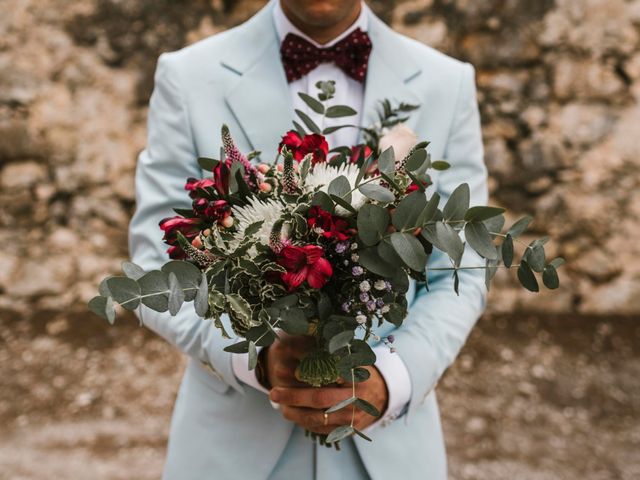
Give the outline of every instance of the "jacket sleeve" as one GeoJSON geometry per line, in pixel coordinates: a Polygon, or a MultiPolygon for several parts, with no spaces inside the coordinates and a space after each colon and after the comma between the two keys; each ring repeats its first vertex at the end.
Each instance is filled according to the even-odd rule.
{"type": "MultiPolygon", "coordinates": [[[[448,257],[441,252],[434,250],[427,267],[429,282],[428,291],[423,285],[418,291],[403,325],[395,335],[395,347],[408,369],[411,381],[411,399],[409,405],[409,413],[426,399],[447,367],[453,362],[475,323],[484,310],[486,295],[483,269],[459,271],[459,296],[454,293],[452,271],[429,271],[430,268],[452,267],[448,257]]],[[[441,196],[443,205],[457,186],[466,182],[470,185],[471,205],[482,205],[487,203],[487,174],[483,159],[483,150],[479,115],[476,97],[474,68],[465,63],[459,84],[457,102],[445,150],[445,159],[451,164],[451,168],[441,174],[437,182],[437,189],[441,196]]],[[[474,252],[467,248],[461,266],[473,266],[484,265],[483,260],[474,252]]]]}
{"type": "MultiPolygon", "coordinates": [[[[163,218],[175,215],[172,208],[190,208],[190,201],[183,187],[188,177],[201,178],[201,171],[196,161],[197,155],[186,105],[182,97],[171,54],[163,54],[159,59],[155,76],[155,86],[151,97],[148,118],[148,132],[147,147],[139,156],[135,176],[136,210],[129,227],[129,247],[132,260],[146,270],[157,269],[167,262],[166,246],[163,242],[159,222],[163,218]]],[[[242,392],[241,388],[231,370],[231,354],[223,351],[224,347],[234,341],[225,339],[211,321],[206,321],[196,315],[192,302],[184,305],[177,316],[173,317],[167,312],[161,314],[143,306],[138,314],[142,323],[190,356],[208,365],[219,379],[242,392]]]]}

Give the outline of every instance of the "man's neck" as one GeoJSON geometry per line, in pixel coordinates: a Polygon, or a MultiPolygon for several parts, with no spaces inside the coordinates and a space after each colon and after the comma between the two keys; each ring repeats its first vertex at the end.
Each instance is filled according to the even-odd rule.
{"type": "Polygon", "coordinates": [[[353,11],[341,21],[331,26],[320,26],[310,25],[302,21],[289,10],[282,1],[281,6],[283,12],[291,23],[302,32],[319,44],[323,45],[336,38],[350,27],[359,18],[362,8],[361,3],[357,3],[353,11]]]}

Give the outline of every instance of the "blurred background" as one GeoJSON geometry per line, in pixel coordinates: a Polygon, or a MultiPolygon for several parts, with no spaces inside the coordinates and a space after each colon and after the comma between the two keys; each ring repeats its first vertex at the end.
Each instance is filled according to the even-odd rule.
{"type": "MultiPolygon", "coordinates": [[[[569,264],[561,270],[561,290],[535,296],[515,287],[513,276],[499,274],[488,308],[458,360],[438,386],[452,479],[640,479],[640,122],[640,0],[370,0],[371,7],[395,29],[476,66],[492,201],[517,215],[535,214],[534,235],[552,235],[551,253],[564,256],[569,264]]],[[[114,328],[87,312],[85,306],[103,275],[119,272],[120,262],[127,257],[126,230],[134,205],[133,177],[136,155],[144,147],[146,111],[156,59],[161,52],[176,49],[242,22],[266,2],[258,0],[0,0],[0,379],[0,479],[155,479],[161,472],[171,409],[184,363],[177,352],[124,316],[114,328]]]]}

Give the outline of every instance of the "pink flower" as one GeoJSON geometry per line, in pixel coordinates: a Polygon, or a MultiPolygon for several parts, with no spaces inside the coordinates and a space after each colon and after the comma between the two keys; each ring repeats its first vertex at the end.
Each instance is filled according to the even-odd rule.
{"type": "Polygon", "coordinates": [[[321,246],[311,245],[299,246],[287,245],[282,248],[278,255],[277,262],[288,271],[281,274],[281,279],[287,286],[290,292],[295,290],[306,281],[311,288],[318,289],[322,288],[333,274],[333,270],[329,261],[323,257],[324,251],[321,246]]]}
{"type": "Polygon", "coordinates": [[[190,241],[200,233],[202,226],[202,220],[198,218],[187,218],[179,216],[162,219],[159,224],[164,233],[163,239],[170,247],[167,251],[171,259],[181,259],[185,258],[185,254],[178,244],[178,237],[177,233],[180,232],[190,241]]]}
{"type": "Polygon", "coordinates": [[[198,190],[203,190],[210,187],[214,187],[216,182],[211,178],[204,179],[188,178],[184,188],[188,191],[191,198],[196,198],[207,193],[202,191],[198,193],[198,190]]]}

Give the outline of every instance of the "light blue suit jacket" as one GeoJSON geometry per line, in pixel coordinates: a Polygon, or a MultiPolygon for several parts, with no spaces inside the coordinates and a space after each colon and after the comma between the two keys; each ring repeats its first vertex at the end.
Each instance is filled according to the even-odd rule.
{"type": "MultiPolygon", "coordinates": [[[[198,156],[218,157],[220,146],[219,127],[227,122],[242,151],[261,150],[266,161],[272,158],[281,136],[290,128],[293,115],[289,91],[279,57],[279,44],[273,22],[273,1],[246,23],[173,53],[162,54],[158,62],[148,121],[148,143],[138,160],[136,179],[137,208],[130,226],[130,248],[132,260],[146,269],[157,268],[167,260],[158,221],[171,214],[174,207],[189,208],[190,202],[183,188],[186,178],[204,176],[196,161],[198,156]]],[[[266,479],[283,452],[293,428],[269,403],[265,395],[239,383],[232,372],[230,355],[222,350],[229,343],[211,323],[198,318],[191,307],[185,306],[176,318],[146,310],[141,313],[143,323],[191,357],[174,409],[165,479],[266,479]]],[[[432,272],[429,290],[412,286],[408,296],[411,307],[403,326],[394,332],[397,351],[409,370],[413,392],[406,415],[387,426],[373,429],[373,443],[354,440],[363,462],[371,478],[439,479],[446,477],[446,461],[434,387],[445,369],[451,364],[484,308],[485,294],[482,271],[461,271],[460,297],[454,293],[450,273],[432,272]]],[[[472,205],[487,202],[486,178],[473,68],[397,33],[371,14],[369,32],[373,44],[366,84],[363,125],[373,124],[377,100],[389,98],[421,105],[408,122],[420,139],[432,141],[429,149],[434,159],[446,159],[453,167],[446,172],[433,172],[434,186],[445,202],[454,188],[463,181],[470,184],[472,205]]],[[[443,254],[433,253],[428,267],[451,266],[443,254]]],[[[479,261],[477,257],[465,253],[465,264],[479,261]]]]}

